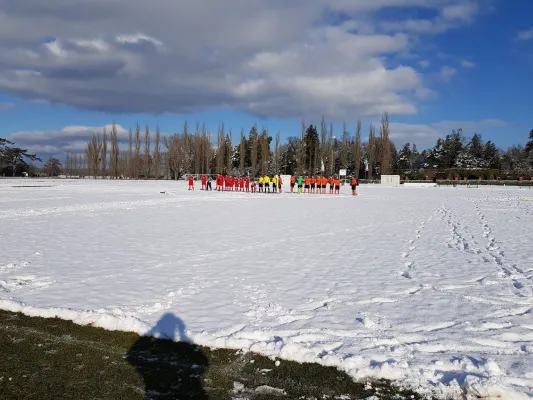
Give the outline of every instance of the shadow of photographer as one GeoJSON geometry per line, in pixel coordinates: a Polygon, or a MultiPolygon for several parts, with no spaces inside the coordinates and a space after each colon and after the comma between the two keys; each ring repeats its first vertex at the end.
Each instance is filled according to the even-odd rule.
{"type": "Polygon", "coordinates": [[[161,318],[145,335],[139,338],[129,350],[127,354],[127,360],[144,379],[145,393],[145,399],[209,399],[204,389],[201,377],[208,369],[208,360],[199,346],[193,344],[191,339],[187,337],[184,322],[172,313],[166,313],[161,318]]]}

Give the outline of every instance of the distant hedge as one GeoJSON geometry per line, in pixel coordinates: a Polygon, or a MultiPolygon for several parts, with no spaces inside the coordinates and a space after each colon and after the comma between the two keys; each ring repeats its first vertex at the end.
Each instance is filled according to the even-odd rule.
{"type": "MultiPolygon", "coordinates": [[[[403,180],[400,181],[401,184],[408,183],[436,183],[440,186],[508,186],[529,187],[533,187],[533,181],[529,180],[519,181],[521,180],[479,180],[437,180],[436,181],[430,180],[411,180],[407,181],[403,180]]],[[[358,181],[361,184],[380,184],[380,180],[370,180],[362,179],[358,181]]]]}
{"type": "Polygon", "coordinates": [[[510,186],[529,187],[533,187],[533,181],[529,180],[520,181],[518,180],[456,180],[437,180],[437,184],[440,186],[472,186],[476,185],[483,186],[510,186]]]}

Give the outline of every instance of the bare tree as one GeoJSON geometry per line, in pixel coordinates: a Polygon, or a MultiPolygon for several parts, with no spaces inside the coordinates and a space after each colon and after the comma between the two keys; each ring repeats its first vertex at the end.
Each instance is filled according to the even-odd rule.
{"type": "Polygon", "coordinates": [[[229,132],[226,136],[225,144],[226,156],[226,170],[228,174],[232,174],[233,164],[232,154],[233,152],[232,135],[232,131],[231,128],[229,132]]]}
{"type": "Polygon", "coordinates": [[[151,155],[151,134],[148,126],[146,126],[145,131],[144,149],[143,164],[143,174],[145,178],[145,179],[149,179],[151,171],[151,166],[152,162],[151,155]]]}
{"type": "Polygon", "coordinates": [[[258,151],[259,139],[258,135],[257,128],[255,125],[252,130],[252,134],[250,136],[250,152],[251,166],[252,174],[251,172],[252,177],[256,177],[257,175],[257,171],[258,151]]]}
{"type": "Polygon", "coordinates": [[[275,141],[275,145],[274,162],[275,168],[274,172],[275,174],[279,174],[280,170],[280,134],[281,133],[277,132],[275,141]]]}
{"type": "Polygon", "coordinates": [[[68,151],[66,154],[65,161],[64,166],[65,164],[65,173],[68,177],[69,176],[73,175],[72,158],[71,154],[68,151]]]}
{"type": "Polygon", "coordinates": [[[326,122],[324,116],[322,116],[321,123],[321,129],[320,136],[321,134],[320,142],[321,140],[320,146],[321,161],[320,159],[321,166],[320,169],[323,173],[325,170],[325,164],[327,160],[329,157],[329,150],[328,143],[329,145],[328,136],[328,132],[326,122]]]}
{"type": "Polygon", "coordinates": [[[61,169],[62,165],[58,159],[54,158],[50,158],[47,162],[43,167],[43,169],[48,176],[51,177],[59,176],[61,173],[61,169]]]}
{"type": "Polygon", "coordinates": [[[333,123],[330,123],[329,131],[328,146],[328,164],[329,174],[331,177],[334,173],[335,169],[334,146],[334,138],[333,134],[334,132],[333,123]]]}
{"type": "Polygon", "coordinates": [[[184,173],[189,173],[195,169],[194,158],[195,153],[194,150],[194,135],[189,134],[189,128],[188,121],[185,121],[183,129],[183,133],[180,142],[181,172],[184,173]]]}
{"type": "Polygon", "coordinates": [[[389,126],[389,116],[387,111],[385,111],[382,117],[380,129],[381,147],[382,145],[381,158],[381,174],[384,175],[389,174],[392,160],[392,154],[391,143],[389,137],[390,133],[389,126]]]}
{"type": "Polygon", "coordinates": [[[131,127],[129,130],[129,144],[128,161],[127,166],[128,164],[128,170],[127,174],[129,179],[132,179],[134,176],[134,166],[133,145],[133,133],[131,127]]]}
{"type": "Polygon", "coordinates": [[[262,132],[261,137],[261,172],[264,177],[268,172],[269,158],[269,156],[268,131],[265,128],[262,132]]]}
{"type": "Polygon", "coordinates": [[[212,154],[211,135],[207,131],[205,123],[203,123],[201,128],[202,134],[203,147],[202,152],[203,165],[202,169],[202,173],[210,174],[210,162],[212,154]]]}
{"type": "Polygon", "coordinates": [[[202,140],[199,129],[200,128],[199,123],[197,120],[195,129],[193,142],[194,146],[194,168],[195,174],[200,174],[202,169],[203,162],[202,157],[202,140]]]}
{"type": "Polygon", "coordinates": [[[101,156],[103,145],[100,135],[93,134],[92,138],[87,144],[86,152],[86,156],[88,167],[88,173],[95,178],[99,175],[100,164],[101,160],[101,156]]]}
{"type": "Polygon", "coordinates": [[[174,180],[179,179],[181,171],[181,161],[182,163],[181,150],[180,135],[174,135],[170,136],[163,137],[163,143],[166,147],[167,153],[165,165],[168,171],[169,177],[174,180]]]}
{"type": "Polygon", "coordinates": [[[134,169],[133,178],[135,179],[139,179],[141,171],[141,144],[140,129],[140,125],[138,124],[137,123],[136,128],[134,142],[134,152],[135,150],[134,157],[134,169]]]}
{"type": "Polygon", "coordinates": [[[87,159],[85,154],[78,154],[77,158],[76,156],[75,158],[74,167],[78,176],[83,176],[88,174],[87,168],[87,159]]]}
{"type": "Polygon", "coordinates": [[[341,168],[346,169],[348,166],[349,162],[350,140],[350,135],[347,129],[347,126],[345,122],[343,124],[343,132],[340,145],[340,158],[341,168]]]}
{"type": "Polygon", "coordinates": [[[111,130],[110,138],[111,142],[110,165],[110,169],[111,175],[114,179],[118,179],[120,177],[119,162],[119,147],[118,134],[115,123],[113,123],[111,130]]]}
{"type": "Polygon", "coordinates": [[[161,159],[160,146],[161,138],[160,129],[157,125],[156,130],[155,143],[153,157],[153,170],[154,176],[156,180],[160,178],[161,172],[161,159]]]}
{"type": "Polygon", "coordinates": [[[376,146],[375,133],[375,129],[373,125],[370,126],[368,145],[368,179],[372,180],[373,178],[373,173],[375,160],[376,146]]]}
{"type": "Polygon", "coordinates": [[[239,161],[239,172],[240,176],[244,176],[245,157],[246,155],[246,139],[244,133],[244,129],[242,129],[241,132],[240,144],[239,153],[240,158],[239,161]]]}
{"type": "Polygon", "coordinates": [[[358,120],[356,130],[356,134],[354,144],[354,148],[353,152],[354,156],[354,174],[357,179],[359,178],[359,173],[361,165],[361,133],[362,125],[361,120],[358,120]]]}
{"type": "Polygon", "coordinates": [[[129,155],[127,151],[119,151],[118,166],[118,171],[119,177],[124,177],[128,175],[129,161],[129,155]]]}
{"type": "Polygon", "coordinates": [[[218,174],[222,174],[224,169],[225,151],[225,139],[224,124],[222,123],[218,130],[217,145],[216,161],[217,167],[217,172],[218,174]]]}
{"type": "Polygon", "coordinates": [[[105,127],[104,126],[102,143],[101,164],[101,176],[106,178],[107,174],[107,132],[105,127]]]}

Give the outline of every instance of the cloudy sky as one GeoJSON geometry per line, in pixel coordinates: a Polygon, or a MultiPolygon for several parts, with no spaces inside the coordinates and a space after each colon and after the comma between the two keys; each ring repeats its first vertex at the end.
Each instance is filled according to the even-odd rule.
{"type": "Polygon", "coordinates": [[[530,94],[533,90],[533,1],[495,0],[149,0],[0,0],[0,117],[3,135],[45,157],[81,150],[90,134],[115,120],[124,131],[138,123],[170,133],[180,131],[185,120],[205,122],[211,132],[222,122],[236,134],[256,123],[284,136],[298,135],[301,119],[314,124],[323,116],[336,123],[337,133],[345,120],[351,131],[360,117],[367,128],[385,109],[391,114],[392,136],[396,143],[415,142],[421,147],[431,146],[437,138],[461,126],[468,135],[478,132],[504,146],[524,142],[533,125],[530,94]]]}

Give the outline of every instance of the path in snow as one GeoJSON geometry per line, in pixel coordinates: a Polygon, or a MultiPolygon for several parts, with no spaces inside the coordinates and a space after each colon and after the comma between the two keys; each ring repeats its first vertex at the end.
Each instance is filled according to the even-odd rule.
{"type": "Polygon", "coordinates": [[[187,192],[185,182],[46,181],[56,186],[39,188],[12,188],[14,180],[0,180],[0,307],[41,315],[59,314],[83,323],[94,321],[109,328],[129,329],[141,333],[168,310],[185,320],[190,336],[200,344],[236,347],[302,361],[315,361],[340,367],[357,378],[371,376],[398,379],[419,389],[441,393],[506,394],[511,398],[532,393],[533,305],[532,191],[520,189],[402,188],[360,187],[360,196],[353,198],[344,187],[342,196],[187,192]]]}

